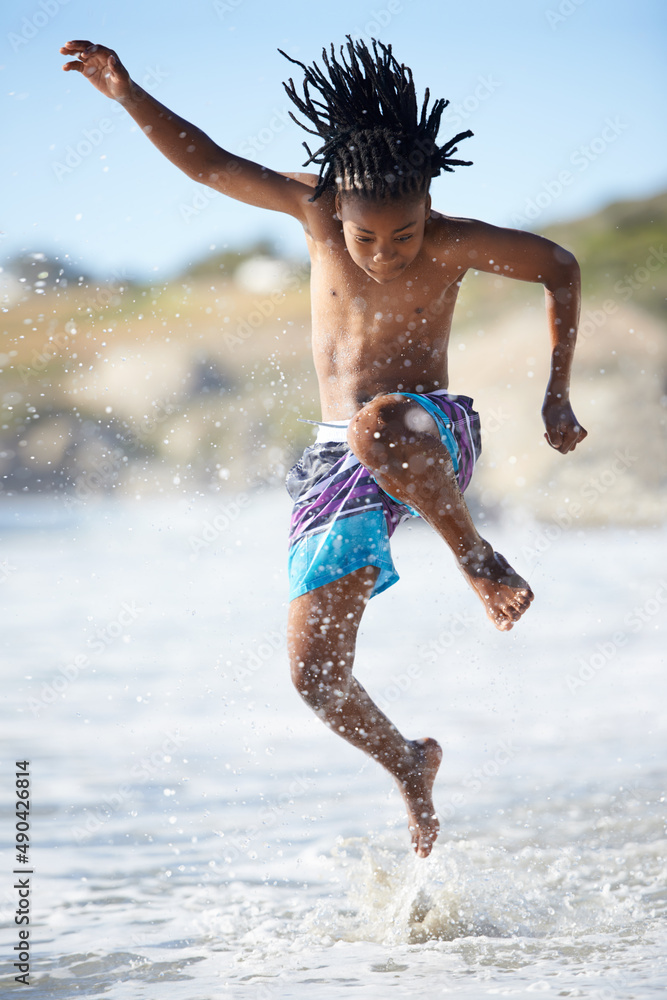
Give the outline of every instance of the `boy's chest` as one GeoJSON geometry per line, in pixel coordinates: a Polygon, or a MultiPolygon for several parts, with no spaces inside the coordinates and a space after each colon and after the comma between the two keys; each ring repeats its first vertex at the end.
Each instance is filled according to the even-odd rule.
{"type": "Polygon", "coordinates": [[[382,285],[370,278],[342,252],[318,255],[312,262],[311,281],[311,294],[313,318],[319,324],[323,322],[326,327],[344,325],[349,329],[361,324],[367,332],[394,329],[412,332],[449,322],[459,289],[460,271],[429,261],[413,265],[393,281],[382,285]]]}

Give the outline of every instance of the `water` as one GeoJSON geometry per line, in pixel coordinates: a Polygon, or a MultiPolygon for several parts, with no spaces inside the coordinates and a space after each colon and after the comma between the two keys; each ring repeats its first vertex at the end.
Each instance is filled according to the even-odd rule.
{"type": "MultiPolygon", "coordinates": [[[[324,728],[297,697],[289,681],[284,636],[286,495],[268,493],[241,509],[230,498],[65,506],[54,499],[6,501],[1,508],[4,677],[1,795],[11,807],[15,759],[30,759],[32,791],[31,995],[40,999],[91,996],[209,1000],[224,998],[493,996],[654,997],[665,995],[666,961],[665,718],[667,711],[664,629],[667,595],[664,529],[564,533],[538,555],[530,546],[536,530],[527,521],[489,528],[489,538],[529,577],[537,596],[529,615],[511,634],[496,634],[445,552],[423,524],[401,529],[394,548],[402,582],[370,604],[359,643],[357,674],[408,737],[437,736],[446,752],[434,793],[443,831],[428,861],[412,855],[400,797],[386,773],[324,728]]],[[[8,957],[17,940],[11,821],[2,823],[3,988],[15,987],[8,957]]]]}

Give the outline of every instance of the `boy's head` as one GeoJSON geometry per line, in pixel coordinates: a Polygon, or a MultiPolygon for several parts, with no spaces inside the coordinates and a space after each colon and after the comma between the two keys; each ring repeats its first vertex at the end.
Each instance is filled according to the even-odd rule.
{"type": "Polygon", "coordinates": [[[390,197],[371,199],[365,196],[344,191],[336,192],[335,201],[336,213],[342,224],[346,246],[352,260],[374,280],[381,284],[389,283],[398,277],[417,256],[422,246],[426,221],[430,213],[430,195],[409,195],[403,198],[390,197]]]}
{"type": "Polygon", "coordinates": [[[312,162],[320,164],[320,174],[312,201],[330,189],[345,201],[350,198],[386,203],[406,199],[426,200],[431,179],[443,170],[451,171],[455,165],[469,165],[468,161],[452,159],[458,141],[473,134],[469,131],[460,133],[440,148],[436,142],[441,116],[449,101],[439,98],[428,112],[429,90],[419,110],[411,70],[395,60],[390,47],[372,40],[373,52],[361,41],[353,43],[348,35],[347,61],[342,47],[338,61],[332,44],[330,55],[323,49],[326,74],[315,64],[310,68],[286,55],[304,69],[303,98],[298,95],[292,79],[284,85],[292,101],[314,127],[305,129],[325,141],[315,154],[304,144],[309,155],[306,165],[312,162]],[[322,99],[316,100],[310,94],[314,88],[322,99]]]}

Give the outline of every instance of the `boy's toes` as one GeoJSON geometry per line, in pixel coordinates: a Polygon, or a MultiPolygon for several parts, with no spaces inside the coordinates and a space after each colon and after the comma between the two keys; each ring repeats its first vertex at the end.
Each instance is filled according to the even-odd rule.
{"type": "Polygon", "coordinates": [[[507,602],[509,608],[521,615],[530,605],[533,599],[533,595],[531,591],[527,590],[522,590],[516,592],[507,602]]]}
{"type": "Polygon", "coordinates": [[[507,631],[511,629],[513,625],[512,619],[505,614],[501,612],[496,615],[494,619],[494,623],[497,629],[504,631],[507,631]]]}

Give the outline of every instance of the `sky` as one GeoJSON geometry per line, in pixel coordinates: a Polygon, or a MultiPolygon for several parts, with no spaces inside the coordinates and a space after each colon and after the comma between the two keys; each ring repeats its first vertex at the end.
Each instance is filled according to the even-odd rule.
{"type": "Polygon", "coordinates": [[[513,0],[505,5],[493,0],[342,0],[322,5],[293,0],[287,5],[268,0],[133,0],[14,0],[0,13],[0,71],[2,75],[1,256],[4,262],[20,251],[56,253],[96,276],[165,280],[216,249],[245,246],[267,236],[286,255],[305,256],[304,237],[296,220],[235,202],[190,180],[156,150],[122,108],[102,96],[79,74],[63,73],[59,48],[68,39],[89,39],[115,49],[135,80],[171,109],[204,130],[224,148],[284,171],[299,170],[305,158],[302,141],[309,138],[286,114],[291,105],[280,82],[300,72],[278,53],[278,47],[307,63],[319,58],[323,45],[344,43],[345,34],[392,43],[397,59],[412,67],[418,91],[451,100],[443,118],[442,141],[469,127],[476,135],[460,145],[459,155],[475,163],[433,181],[433,205],[443,212],[536,231],[549,223],[592,213],[613,200],[643,198],[667,188],[667,134],[664,105],[667,88],[667,3],[656,0],[513,0]]]}

